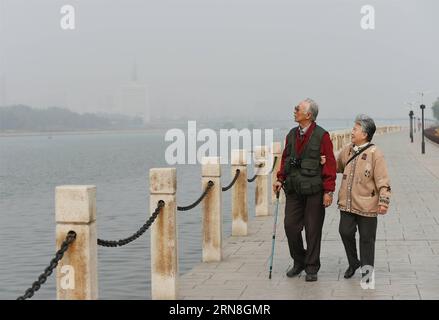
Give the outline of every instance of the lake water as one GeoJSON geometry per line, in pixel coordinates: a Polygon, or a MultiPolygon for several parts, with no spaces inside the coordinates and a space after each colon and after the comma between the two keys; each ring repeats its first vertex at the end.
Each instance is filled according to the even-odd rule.
{"type": "MultiPolygon", "coordinates": [[[[14,299],[23,293],[47,266],[55,251],[55,231],[54,192],[56,186],[68,184],[97,185],[97,229],[99,239],[117,240],[129,236],[141,226],[149,215],[149,168],[167,167],[164,156],[166,148],[170,143],[164,141],[164,132],[146,132],[142,133],[118,133],[54,135],[50,138],[44,135],[0,137],[0,299],[14,299]]],[[[99,299],[150,299],[150,235],[148,230],[143,236],[125,247],[115,248],[98,247],[99,299]]],[[[201,204],[190,211],[178,212],[179,269],[182,274],[201,261],[201,204]]],[[[177,205],[188,205],[201,195],[200,179],[201,171],[200,165],[177,165],[177,205]]],[[[231,233],[231,195],[229,190],[223,196],[224,237],[229,237],[231,233]]],[[[53,274],[32,299],[56,299],[55,278],[53,274]]],[[[250,220],[254,217],[254,184],[249,184],[248,196],[250,220]]],[[[231,181],[230,165],[223,165],[223,186],[231,181]]],[[[327,130],[347,127],[347,122],[326,123],[327,130]]],[[[287,128],[275,130],[275,141],[283,140],[287,132],[287,128]]],[[[254,172],[249,168],[249,177],[254,172]]]]}

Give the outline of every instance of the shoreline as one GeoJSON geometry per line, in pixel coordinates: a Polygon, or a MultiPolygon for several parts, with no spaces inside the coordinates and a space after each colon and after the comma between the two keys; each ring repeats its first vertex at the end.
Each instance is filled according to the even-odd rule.
{"type": "MultiPolygon", "coordinates": [[[[0,131],[0,138],[15,137],[38,136],[45,136],[52,137],[50,136],[73,135],[82,135],[105,134],[112,134],[110,133],[119,134],[146,133],[161,133],[169,129],[169,127],[157,127],[155,128],[142,128],[120,129],[102,129],[80,130],[58,131],[0,131]]],[[[171,126],[174,125],[175,128],[183,129],[182,126],[176,125],[176,123],[172,123],[171,126]]],[[[329,129],[329,131],[343,131],[348,128],[342,129],[329,129]]],[[[205,128],[204,124],[201,128],[205,128]]],[[[228,130],[232,128],[230,128],[224,128],[228,130]]]]}
{"type": "MultiPolygon", "coordinates": [[[[153,128],[139,128],[117,129],[102,129],[80,130],[58,131],[0,131],[0,138],[17,137],[32,137],[45,136],[49,138],[49,140],[53,136],[76,135],[85,135],[108,134],[127,134],[158,133],[162,133],[169,129],[169,127],[157,127],[153,128]]],[[[348,128],[340,129],[342,128],[332,128],[327,131],[334,132],[343,131],[348,130],[348,128]]],[[[376,127],[387,126],[393,126],[396,124],[386,124],[388,125],[381,124],[376,127]]],[[[177,125],[174,127],[182,130],[187,129],[181,126],[177,125]]],[[[199,128],[205,128],[205,125],[203,125],[199,128]]],[[[225,128],[226,130],[230,130],[232,128],[225,128]]],[[[220,129],[214,128],[215,131],[220,129]]],[[[286,129],[284,128],[277,128],[280,129],[286,129]]]]}
{"type": "Polygon", "coordinates": [[[50,136],[69,135],[88,135],[99,134],[118,133],[116,134],[125,133],[148,133],[161,132],[166,129],[160,128],[150,128],[148,129],[125,129],[103,130],[94,130],[72,131],[47,131],[35,132],[31,131],[27,132],[0,132],[0,138],[9,137],[15,137],[36,136],[47,136],[52,137],[50,136]]]}

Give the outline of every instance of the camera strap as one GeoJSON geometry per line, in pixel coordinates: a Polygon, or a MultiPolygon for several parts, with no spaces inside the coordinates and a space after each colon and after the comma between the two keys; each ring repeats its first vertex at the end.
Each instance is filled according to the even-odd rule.
{"type": "Polygon", "coordinates": [[[348,160],[345,166],[345,167],[353,160],[359,155],[370,147],[373,146],[374,146],[374,144],[370,144],[365,147],[361,149],[348,160]]]}

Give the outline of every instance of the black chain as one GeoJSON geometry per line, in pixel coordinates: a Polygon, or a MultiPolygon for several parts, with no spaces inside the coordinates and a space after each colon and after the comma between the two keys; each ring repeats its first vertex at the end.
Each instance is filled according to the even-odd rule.
{"type": "Polygon", "coordinates": [[[110,247],[116,247],[125,245],[135,240],[141,236],[152,224],[160,213],[162,207],[164,207],[165,203],[163,200],[160,200],[157,205],[157,207],[153,213],[142,227],[135,233],[131,236],[127,238],[116,241],[112,240],[107,240],[97,239],[97,244],[101,246],[110,247]]]}
{"type": "Polygon", "coordinates": [[[214,182],[210,180],[209,179],[207,186],[205,190],[202,194],[199,199],[194,202],[193,204],[186,206],[177,206],[177,210],[180,211],[185,211],[190,210],[198,205],[203,199],[207,194],[212,187],[214,186],[214,182]]]}
{"type": "Polygon", "coordinates": [[[38,280],[34,282],[30,288],[25,291],[24,295],[17,298],[17,300],[24,300],[32,297],[36,291],[40,289],[41,285],[45,283],[48,277],[52,274],[53,270],[57,267],[59,261],[63,258],[64,254],[68,249],[70,245],[76,238],[76,232],[72,231],[69,231],[59,250],[56,252],[55,257],[51,260],[49,265],[44,271],[38,278],[38,280]]]}
{"type": "MultiPolygon", "coordinates": [[[[256,174],[251,178],[246,180],[250,183],[252,182],[254,182],[258,175],[258,173],[254,173],[256,174]]],[[[263,166],[261,165],[259,165],[259,168],[263,166]]]]}
{"type": "Polygon", "coordinates": [[[274,158],[272,169],[271,168],[270,173],[272,173],[275,167],[276,163],[278,157],[276,155],[274,158]]]}
{"type": "MultiPolygon", "coordinates": [[[[257,178],[258,174],[257,172],[252,178],[246,180],[250,183],[254,181],[257,178]]],[[[273,165],[272,168],[269,173],[272,173],[275,167],[276,161],[277,161],[277,157],[278,156],[274,157],[273,165]]],[[[258,166],[261,167],[263,166],[258,166]]]]}
{"type": "Polygon", "coordinates": [[[232,181],[228,186],[224,187],[222,187],[222,190],[223,192],[228,190],[233,186],[237,179],[240,173],[240,169],[236,169],[236,172],[234,177],[232,181]]]}

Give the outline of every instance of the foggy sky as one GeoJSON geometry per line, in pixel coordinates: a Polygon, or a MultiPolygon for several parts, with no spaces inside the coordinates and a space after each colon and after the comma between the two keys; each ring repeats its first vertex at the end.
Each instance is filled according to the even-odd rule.
{"type": "Polygon", "coordinates": [[[406,1],[402,0],[371,1],[339,0],[310,1],[250,0],[181,0],[165,1],[67,0],[57,1],[0,0],[0,104],[27,104],[34,107],[62,106],[78,112],[110,112],[129,113],[130,110],[119,109],[114,100],[115,91],[130,80],[135,63],[139,80],[147,86],[152,115],[203,113],[214,116],[233,115],[260,118],[274,113],[281,119],[290,116],[292,108],[301,98],[313,97],[320,105],[320,118],[351,118],[360,112],[383,118],[408,117],[408,108],[403,102],[419,102],[417,91],[429,91],[423,100],[429,107],[439,94],[439,2],[435,0],[406,1]],[[62,30],[60,26],[60,8],[67,3],[76,8],[76,30],[62,30]],[[360,29],[361,6],[366,4],[375,6],[375,30],[360,29]]]}

